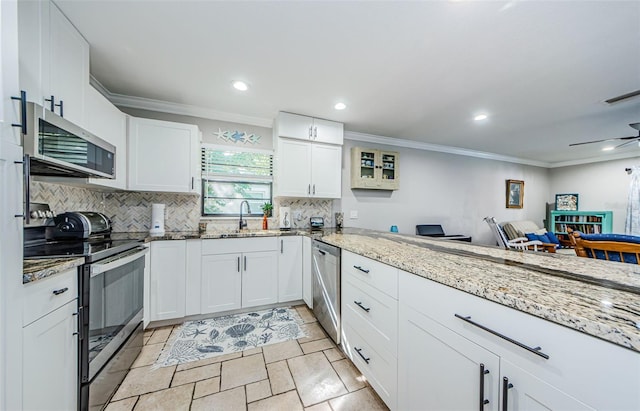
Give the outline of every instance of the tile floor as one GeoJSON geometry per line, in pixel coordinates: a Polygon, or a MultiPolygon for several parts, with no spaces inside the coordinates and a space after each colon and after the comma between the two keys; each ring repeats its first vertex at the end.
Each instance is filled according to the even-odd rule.
{"type": "Polygon", "coordinates": [[[203,360],[152,370],[152,366],[172,333],[178,326],[171,326],[146,330],[144,336],[145,346],[123,382],[108,405],[105,411],[184,410],[222,410],[227,411],[244,410],[253,411],[302,410],[315,411],[388,410],[361,374],[326,335],[309,309],[304,305],[295,307],[305,324],[307,337],[203,360]]]}

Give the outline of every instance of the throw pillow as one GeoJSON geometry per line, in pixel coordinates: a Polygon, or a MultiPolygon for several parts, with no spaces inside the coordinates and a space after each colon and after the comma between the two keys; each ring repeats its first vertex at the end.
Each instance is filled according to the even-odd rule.
{"type": "Polygon", "coordinates": [[[534,233],[525,233],[525,235],[529,241],[533,241],[538,240],[538,236],[534,233]]]}
{"type": "Polygon", "coordinates": [[[537,239],[540,241],[544,243],[552,243],[552,242],[548,236],[547,234],[537,235],[537,239]]]}
{"type": "Polygon", "coordinates": [[[546,234],[549,239],[551,243],[558,244],[559,246],[560,242],[556,235],[552,232],[547,232],[547,234],[546,234]]]}

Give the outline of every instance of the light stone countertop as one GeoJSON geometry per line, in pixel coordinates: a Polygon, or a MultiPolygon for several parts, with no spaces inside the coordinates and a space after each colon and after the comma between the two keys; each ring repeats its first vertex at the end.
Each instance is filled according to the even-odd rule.
{"type": "Polygon", "coordinates": [[[640,294],[638,265],[600,261],[566,255],[513,251],[452,241],[432,240],[410,236],[362,230],[346,230],[343,234],[333,233],[322,237],[322,241],[408,272],[596,337],[636,351],[640,351],[640,294]]]}
{"type": "Polygon", "coordinates": [[[84,257],[77,257],[73,258],[59,258],[23,260],[23,284],[29,283],[35,281],[52,276],[53,275],[64,272],[84,264],[84,257]]]}

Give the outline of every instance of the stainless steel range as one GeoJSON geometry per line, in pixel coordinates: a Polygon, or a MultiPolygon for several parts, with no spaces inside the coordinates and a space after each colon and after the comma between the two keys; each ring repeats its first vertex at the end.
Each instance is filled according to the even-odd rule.
{"type": "Polygon", "coordinates": [[[71,212],[54,215],[45,204],[33,204],[36,217],[25,229],[24,258],[84,257],[85,262],[79,273],[78,319],[79,323],[79,399],[78,404],[81,411],[102,409],[106,404],[124,378],[129,368],[141,350],[142,342],[143,289],[145,257],[148,250],[137,238],[115,238],[111,233],[111,222],[104,214],[93,212],[71,212]]]}

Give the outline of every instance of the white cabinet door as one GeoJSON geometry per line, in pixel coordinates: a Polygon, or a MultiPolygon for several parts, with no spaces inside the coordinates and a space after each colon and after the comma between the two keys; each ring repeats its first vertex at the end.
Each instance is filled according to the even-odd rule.
{"type": "Polygon", "coordinates": [[[306,197],[310,196],[311,190],[311,144],[307,142],[285,139],[279,139],[277,158],[277,179],[275,182],[277,196],[292,197],[306,197]]]}
{"type": "Polygon", "coordinates": [[[302,240],[303,250],[303,295],[303,299],[309,308],[313,309],[313,293],[312,270],[312,254],[311,237],[304,236],[302,240]]]}
{"type": "Polygon", "coordinates": [[[318,142],[341,145],[343,144],[344,127],[342,123],[319,119],[313,119],[313,141],[318,142]]]}
{"type": "Polygon", "coordinates": [[[200,193],[199,160],[199,132],[198,127],[194,125],[139,118],[129,117],[128,138],[128,190],[188,193],[200,193]]]}
{"type": "Polygon", "coordinates": [[[235,253],[232,254],[206,255],[202,257],[202,261],[201,270],[202,274],[201,297],[201,314],[213,313],[241,308],[242,296],[241,253],[235,253]]]}
{"type": "MultiPolygon", "coordinates": [[[[49,58],[49,94],[54,96],[57,104],[63,101],[63,117],[80,126],[85,126],[85,101],[86,89],[89,85],[89,45],[82,36],[55,5],[51,3],[49,9],[49,18],[50,28],[49,37],[50,41],[49,58]]],[[[61,114],[61,107],[55,107],[56,113],[61,114]]]]}
{"type": "MultiPolygon", "coordinates": [[[[18,13],[19,67],[19,83],[20,89],[26,91],[28,100],[43,105],[44,103],[43,96],[47,93],[43,89],[42,81],[46,69],[48,83],[48,62],[47,67],[43,67],[43,55],[45,48],[43,41],[49,42],[48,38],[49,28],[49,11],[50,3],[47,1],[18,1],[18,13]]],[[[5,66],[3,61],[3,72],[5,66]]]]}
{"type": "Polygon", "coordinates": [[[593,410],[595,409],[566,394],[561,391],[511,363],[505,359],[501,359],[501,371],[502,377],[500,380],[501,387],[502,403],[506,400],[507,406],[503,405],[503,409],[507,409],[513,411],[545,411],[554,410],[559,411],[563,410],[582,411],[593,410]]]}
{"type": "Polygon", "coordinates": [[[277,271],[278,267],[277,252],[273,251],[244,253],[242,257],[242,308],[276,303],[278,299],[278,275],[277,271]]]}
{"type": "Polygon", "coordinates": [[[151,321],[180,318],[185,316],[186,248],[186,240],[174,240],[170,241],[151,241],[151,258],[150,277],[151,281],[150,292],[150,317],[151,321]]]}
{"type": "Polygon", "coordinates": [[[303,293],[303,269],[302,265],[303,261],[302,236],[282,236],[280,239],[280,251],[278,257],[278,302],[294,301],[302,299],[303,293]]]}
{"type": "Polygon", "coordinates": [[[342,150],[341,146],[318,144],[314,143],[312,146],[312,158],[311,162],[312,168],[312,189],[311,196],[318,198],[341,198],[341,160],[342,150]]]}
{"type": "Polygon", "coordinates": [[[123,113],[101,94],[91,86],[87,86],[86,107],[87,130],[99,137],[112,144],[116,147],[115,179],[90,178],[89,183],[95,185],[124,190],[127,185],[127,142],[126,115],[123,113]]]}
{"type": "Polygon", "coordinates": [[[312,140],[312,134],[313,118],[295,114],[280,112],[277,118],[277,132],[279,136],[284,137],[306,140],[312,140]]]}
{"type": "Polygon", "coordinates": [[[277,136],[325,143],[343,145],[344,125],[341,123],[299,115],[290,113],[280,112],[276,120],[276,124],[277,136]]]}
{"type": "Polygon", "coordinates": [[[78,370],[77,366],[78,346],[76,333],[77,327],[77,317],[73,315],[77,310],[77,299],[70,302],[23,328],[23,371],[22,375],[23,385],[23,410],[77,410],[77,387],[78,370]]]}
{"type": "Polygon", "coordinates": [[[499,357],[453,332],[413,309],[401,303],[399,313],[398,384],[400,389],[398,397],[398,410],[463,410],[482,409],[486,411],[499,410],[499,357]],[[482,399],[490,401],[480,407],[481,388],[483,392],[482,399]],[[481,364],[484,370],[488,374],[481,374],[481,364]]]}

